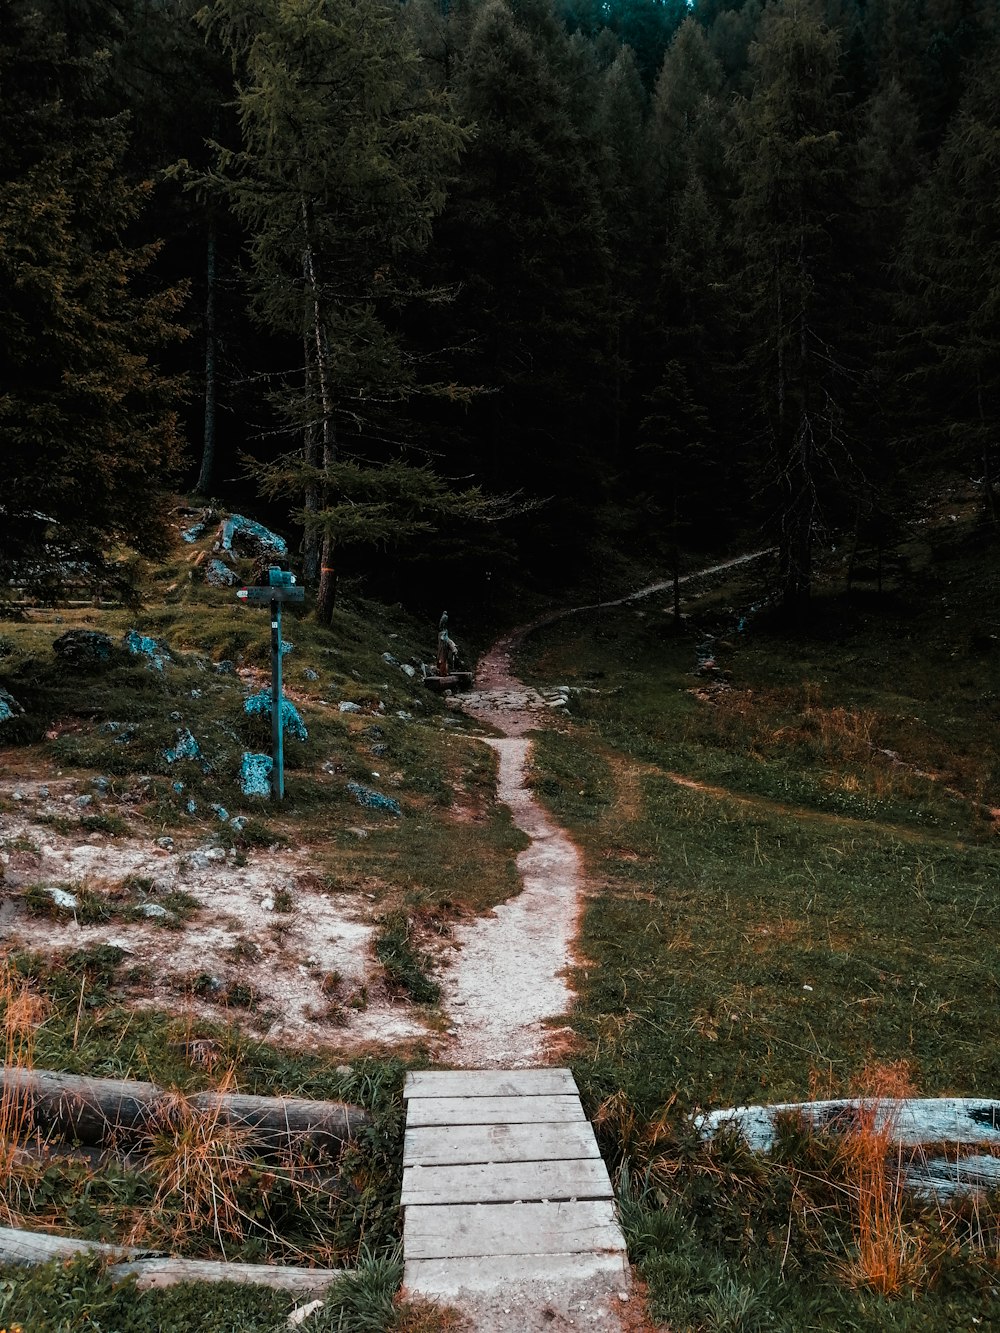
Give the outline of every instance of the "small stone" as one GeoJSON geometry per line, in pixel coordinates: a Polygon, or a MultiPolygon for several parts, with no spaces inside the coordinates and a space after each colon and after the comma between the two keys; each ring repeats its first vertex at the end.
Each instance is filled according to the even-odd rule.
{"type": "Polygon", "coordinates": [[[349,827],[346,831],[361,841],[369,837],[369,830],[361,827],[349,827]]]}
{"type": "Polygon", "coordinates": [[[802,990],[810,992],[813,991],[813,987],[808,984],[803,984],[802,990]]]}
{"type": "Polygon", "coordinates": [[[212,847],[204,850],[204,855],[207,860],[211,862],[217,862],[225,859],[225,850],[220,847],[212,847]]]}
{"type": "Polygon", "coordinates": [[[12,799],[17,802],[25,801],[25,793],[19,789],[15,789],[12,793],[12,799]]]}
{"type": "Polygon", "coordinates": [[[89,806],[93,803],[93,796],[88,794],[77,797],[74,803],[78,808],[85,808],[89,806]]]}
{"type": "Polygon", "coordinates": [[[152,919],[166,919],[172,915],[162,905],[151,903],[146,903],[141,906],[140,911],[143,916],[152,919]]]}
{"type": "Polygon", "coordinates": [[[106,795],[110,788],[110,780],[105,776],[98,776],[92,780],[91,786],[96,790],[99,795],[106,795]]]}
{"type": "Polygon", "coordinates": [[[46,786],[40,786],[37,793],[40,799],[48,799],[49,795],[49,788],[46,786]]]}
{"type": "Polygon", "coordinates": [[[303,677],[309,681],[315,681],[319,678],[317,672],[311,668],[306,667],[303,672],[303,677]]]}
{"type": "Polygon", "coordinates": [[[232,660],[224,659],[215,664],[214,668],[215,674],[226,675],[230,675],[235,674],[236,670],[235,664],[232,660]]]}
{"type": "Polygon", "coordinates": [[[411,664],[404,663],[400,664],[400,668],[408,677],[413,678],[416,676],[416,670],[411,664]]]}
{"type": "Polygon", "coordinates": [[[65,890],[52,886],[46,890],[55,906],[69,910],[75,910],[78,904],[78,901],[75,895],[65,890]]]}
{"type": "Polygon", "coordinates": [[[404,710],[397,710],[396,715],[401,721],[408,722],[413,720],[412,714],[404,710]]]}
{"type": "Polygon", "coordinates": [[[270,912],[274,911],[275,905],[274,897],[268,896],[261,900],[261,906],[262,910],[270,912]]]}
{"type": "Polygon", "coordinates": [[[168,836],[163,836],[156,839],[156,846],[169,851],[173,849],[174,841],[172,837],[168,836]]]}
{"type": "Polygon", "coordinates": [[[360,705],[351,701],[341,701],[338,706],[339,712],[357,714],[363,711],[360,705]]]}

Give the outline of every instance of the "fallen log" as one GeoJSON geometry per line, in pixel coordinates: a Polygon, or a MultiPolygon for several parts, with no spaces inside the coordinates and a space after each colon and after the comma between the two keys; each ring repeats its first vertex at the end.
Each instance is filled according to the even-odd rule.
{"type": "Polygon", "coordinates": [[[56,1236],[0,1226],[0,1264],[41,1265],[55,1259],[64,1260],[83,1254],[99,1254],[111,1260],[107,1270],[113,1281],[123,1281],[130,1277],[136,1277],[136,1287],[141,1290],[164,1287],[190,1281],[227,1282],[262,1285],[300,1295],[323,1293],[344,1270],[295,1267],[265,1264],[241,1264],[187,1259],[167,1256],[158,1251],[143,1250],[133,1246],[119,1246],[77,1238],[56,1236]]]}
{"type": "Polygon", "coordinates": [[[695,1117],[694,1124],[705,1140],[725,1131],[738,1134],[754,1152],[769,1154],[776,1144],[779,1122],[791,1120],[817,1132],[849,1136],[864,1125],[900,1151],[901,1183],[912,1193],[941,1199],[1000,1188],[1000,1154],[1000,1125],[1000,1100],[985,1098],[861,1098],[725,1108],[695,1117]],[[957,1156],[941,1156],[940,1146],[949,1144],[957,1156]],[[977,1154],[969,1150],[977,1147],[986,1150],[977,1154]]]}
{"type": "Polygon", "coordinates": [[[138,1290],[157,1289],[191,1281],[220,1282],[261,1285],[298,1295],[321,1295],[342,1274],[343,1270],[295,1267],[259,1264],[239,1264],[220,1261],[203,1261],[178,1258],[146,1258],[113,1264],[108,1271],[113,1281],[121,1281],[135,1275],[138,1290]]]}
{"type": "Polygon", "coordinates": [[[29,1127],[45,1137],[59,1137],[87,1145],[103,1145],[122,1136],[136,1136],[168,1128],[189,1111],[211,1115],[228,1124],[248,1130],[253,1141],[270,1150],[295,1144],[337,1151],[371,1120],[363,1108],[342,1102],[309,1100],[295,1097],[263,1097],[212,1091],[188,1095],[165,1091],[154,1084],[130,1080],[102,1079],[8,1066],[0,1069],[0,1094],[14,1115],[23,1115],[29,1127]]]}

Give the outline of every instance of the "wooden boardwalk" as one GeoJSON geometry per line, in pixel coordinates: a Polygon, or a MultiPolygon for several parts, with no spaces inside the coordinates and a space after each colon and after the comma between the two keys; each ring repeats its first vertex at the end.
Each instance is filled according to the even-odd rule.
{"type": "Polygon", "coordinates": [[[569,1069],[550,1068],[518,1071],[428,1071],[408,1074],[404,1094],[408,1102],[403,1181],[405,1286],[413,1293],[437,1298],[493,1290],[512,1282],[572,1283],[602,1276],[620,1284],[627,1275],[625,1243],[615,1216],[612,1186],[590,1123],[585,1118],[575,1082],[569,1069]]]}

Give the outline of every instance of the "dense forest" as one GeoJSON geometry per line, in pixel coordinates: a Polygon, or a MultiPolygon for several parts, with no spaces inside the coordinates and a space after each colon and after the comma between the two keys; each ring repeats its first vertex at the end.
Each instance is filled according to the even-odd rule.
{"type": "Polygon", "coordinates": [[[891,544],[900,514],[939,468],[980,479],[985,521],[995,519],[995,455],[1000,397],[1000,20],[994,0],[407,0],[0,0],[0,427],[4,437],[0,527],[1,582],[41,593],[83,569],[111,584],[128,579],[123,550],[155,551],[162,540],[165,496],[180,486],[223,499],[256,495],[302,529],[301,568],[327,618],[344,572],[405,594],[430,566],[482,588],[515,568],[556,579],[615,548],[665,565],[761,531],[780,549],[778,598],[791,616],[810,598],[815,552],[837,534],[879,548],[891,544]]]}

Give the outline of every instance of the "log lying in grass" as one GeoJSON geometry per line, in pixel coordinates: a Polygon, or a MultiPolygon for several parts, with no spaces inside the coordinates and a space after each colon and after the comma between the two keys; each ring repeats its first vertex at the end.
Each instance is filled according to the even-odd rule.
{"type": "Polygon", "coordinates": [[[134,1275],[139,1290],[168,1287],[181,1282],[230,1282],[265,1286],[299,1295],[321,1295],[342,1274],[342,1270],[293,1267],[259,1264],[239,1264],[220,1261],[202,1261],[177,1258],[147,1258],[113,1264],[108,1270],[113,1281],[120,1281],[134,1275]]]}
{"type": "Polygon", "coordinates": [[[696,1118],[695,1125],[706,1139],[724,1130],[737,1131],[754,1151],[771,1152],[776,1139],[776,1124],[779,1118],[797,1119],[815,1130],[847,1134],[857,1125],[860,1111],[874,1110],[874,1129],[887,1131],[890,1142],[906,1146],[947,1143],[1000,1146],[1000,1100],[981,1098],[859,1098],[732,1108],[710,1112],[696,1118]]]}
{"type": "Polygon", "coordinates": [[[849,1136],[863,1119],[875,1133],[884,1134],[887,1144],[906,1150],[906,1161],[901,1178],[905,1187],[916,1193],[942,1198],[1000,1188],[1000,1154],[1000,1136],[1000,1100],[980,1098],[861,1098],[729,1108],[698,1116],[694,1123],[705,1139],[726,1131],[739,1134],[753,1151],[768,1153],[775,1147],[779,1120],[791,1120],[817,1131],[849,1136]],[[944,1156],[939,1150],[941,1145],[985,1148],[985,1153],[944,1156]]]}
{"type": "Polygon", "coordinates": [[[341,1102],[309,1100],[291,1097],[260,1097],[234,1093],[202,1092],[187,1096],[166,1091],[149,1082],[95,1078],[11,1067],[0,1068],[0,1088],[7,1103],[22,1104],[32,1126],[44,1136],[63,1138],[85,1144],[104,1144],[122,1135],[139,1134],[167,1127],[189,1109],[250,1131],[253,1141],[267,1148],[304,1144],[336,1152],[371,1120],[362,1108],[341,1102]]]}
{"type": "Polygon", "coordinates": [[[67,1259],[79,1254],[101,1254],[110,1260],[108,1271],[114,1282],[134,1276],[139,1290],[163,1287],[190,1281],[227,1282],[261,1285],[290,1292],[295,1295],[310,1295],[322,1293],[342,1274],[341,1270],[257,1264],[235,1264],[168,1257],[159,1252],[74,1238],[55,1236],[10,1228],[0,1228],[0,1264],[42,1264],[54,1259],[67,1259]]]}

